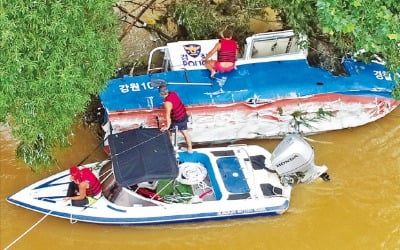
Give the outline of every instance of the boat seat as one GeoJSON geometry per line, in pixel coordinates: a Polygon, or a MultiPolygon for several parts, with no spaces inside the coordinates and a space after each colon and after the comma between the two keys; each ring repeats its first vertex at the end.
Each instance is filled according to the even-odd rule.
{"type": "Polygon", "coordinates": [[[250,193],[245,193],[241,194],[230,194],[227,199],[228,200],[237,200],[246,199],[250,197],[250,193]]]}
{"type": "Polygon", "coordinates": [[[254,156],[250,156],[251,166],[252,164],[253,170],[267,170],[267,171],[272,173],[276,173],[277,172],[273,170],[268,168],[265,164],[266,157],[263,155],[256,155],[254,156]]]}
{"type": "Polygon", "coordinates": [[[266,159],[264,155],[257,155],[255,156],[250,156],[250,158],[251,164],[254,170],[261,170],[266,168],[265,165],[265,159],[266,159]]]}
{"type": "Polygon", "coordinates": [[[221,150],[217,151],[211,151],[212,154],[217,157],[230,156],[234,156],[235,154],[233,150],[226,150],[222,151],[221,150]]]}
{"type": "Polygon", "coordinates": [[[269,196],[282,195],[282,189],[278,187],[276,187],[268,183],[264,183],[266,184],[260,184],[260,186],[264,196],[269,196]]]}

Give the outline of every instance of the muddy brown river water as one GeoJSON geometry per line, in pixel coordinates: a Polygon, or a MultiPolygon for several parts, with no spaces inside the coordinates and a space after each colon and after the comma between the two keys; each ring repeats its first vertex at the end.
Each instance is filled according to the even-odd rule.
{"type": "MultiPolygon", "coordinates": [[[[13,245],[9,249],[159,249],[343,249],[400,249],[400,107],[393,112],[376,122],[361,127],[326,133],[308,137],[316,141],[311,143],[315,148],[316,164],[327,164],[332,178],[331,182],[318,181],[310,184],[295,185],[289,210],[284,215],[273,217],[265,217],[209,222],[137,227],[127,226],[110,226],[80,223],[71,224],[68,220],[51,217],[47,217],[13,245]]],[[[0,248],[4,249],[43,217],[44,215],[9,204],[5,200],[7,196],[28,185],[44,177],[78,163],[97,147],[98,141],[90,130],[79,125],[74,129],[73,146],[57,153],[59,165],[51,170],[46,170],[39,174],[31,172],[25,164],[13,156],[17,143],[6,128],[0,126],[0,171],[1,197],[0,248]]],[[[245,142],[251,144],[258,144],[272,151],[279,141],[275,140],[254,140],[245,142]]],[[[89,157],[88,162],[106,158],[100,148],[89,157]]]]}

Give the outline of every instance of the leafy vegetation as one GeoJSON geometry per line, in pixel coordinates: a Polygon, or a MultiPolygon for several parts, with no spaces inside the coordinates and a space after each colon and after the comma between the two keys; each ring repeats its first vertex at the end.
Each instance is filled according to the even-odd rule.
{"type": "Polygon", "coordinates": [[[77,116],[83,112],[88,104],[92,95],[96,95],[103,88],[104,84],[113,74],[120,58],[120,46],[118,40],[118,22],[112,11],[113,1],[91,1],[84,0],[62,1],[43,1],[16,0],[12,1],[1,1],[0,12],[0,122],[9,124],[12,129],[13,135],[21,141],[17,151],[18,155],[24,158],[25,162],[33,166],[35,170],[52,162],[52,149],[59,145],[68,145],[68,136],[77,116]]]}
{"type": "Polygon", "coordinates": [[[290,115],[292,118],[290,122],[290,125],[292,129],[297,132],[301,133],[301,126],[308,127],[306,128],[310,128],[314,127],[310,124],[312,123],[327,119],[330,117],[334,117],[335,113],[331,111],[325,110],[321,107],[316,111],[312,112],[302,111],[304,110],[298,110],[291,113],[285,113],[282,107],[277,107],[277,111],[280,116],[286,116],[290,115]]]}
{"type": "MultiPolygon", "coordinates": [[[[359,58],[368,62],[375,53],[385,60],[387,68],[397,76],[395,81],[399,82],[398,75],[400,68],[400,5],[397,0],[378,0],[374,1],[358,0],[302,0],[292,1],[270,0],[254,0],[212,1],[211,6],[209,1],[197,0],[184,0],[174,5],[174,15],[178,22],[183,25],[191,38],[201,39],[216,35],[228,24],[233,26],[239,42],[246,34],[249,16],[265,17],[265,7],[271,7],[278,10],[285,26],[301,34],[305,34],[312,39],[325,39],[335,46],[338,52],[342,55],[349,52],[366,51],[359,54],[359,58]]],[[[399,84],[393,91],[394,96],[400,99],[400,93],[399,84]]]]}
{"type": "Polygon", "coordinates": [[[195,40],[219,37],[222,31],[227,27],[235,29],[235,38],[241,43],[250,34],[248,26],[251,12],[247,9],[247,5],[243,4],[243,0],[221,1],[217,4],[210,4],[210,1],[194,0],[195,1],[186,0],[178,1],[170,6],[170,11],[177,23],[183,31],[184,37],[195,40]]]}

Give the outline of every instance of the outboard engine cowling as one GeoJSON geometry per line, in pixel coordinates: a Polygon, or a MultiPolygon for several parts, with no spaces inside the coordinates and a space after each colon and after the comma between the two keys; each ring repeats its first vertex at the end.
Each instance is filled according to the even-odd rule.
{"type": "Polygon", "coordinates": [[[272,165],[274,169],[282,178],[282,182],[290,182],[289,180],[293,178],[298,180],[301,182],[310,182],[319,177],[323,178],[325,180],[329,180],[329,175],[326,173],[327,169],[326,165],[320,166],[316,166],[314,162],[314,150],[302,137],[297,134],[287,134],[277,147],[276,147],[271,156],[272,165]]]}

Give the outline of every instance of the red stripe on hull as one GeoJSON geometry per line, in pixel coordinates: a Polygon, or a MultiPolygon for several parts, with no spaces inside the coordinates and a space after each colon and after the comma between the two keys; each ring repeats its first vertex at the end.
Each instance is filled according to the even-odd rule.
{"type": "MultiPolygon", "coordinates": [[[[189,126],[194,142],[208,142],[213,137],[203,139],[202,134],[207,133],[211,130],[221,131],[212,140],[219,141],[237,139],[266,138],[280,136],[291,130],[285,127],[289,123],[295,112],[302,112],[308,116],[317,116],[324,112],[329,112],[332,116],[312,125],[319,125],[311,129],[307,127],[303,133],[315,133],[363,125],[378,119],[389,113],[400,105],[400,101],[388,98],[361,96],[352,96],[340,94],[321,94],[299,98],[290,98],[274,100],[259,100],[255,103],[236,103],[197,105],[187,106],[187,111],[191,117],[189,126]],[[220,135],[224,130],[228,135],[220,135]]],[[[112,112],[108,116],[114,130],[123,131],[141,126],[148,127],[156,127],[164,123],[164,110],[160,108],[146,109],[112,112]]]]}

